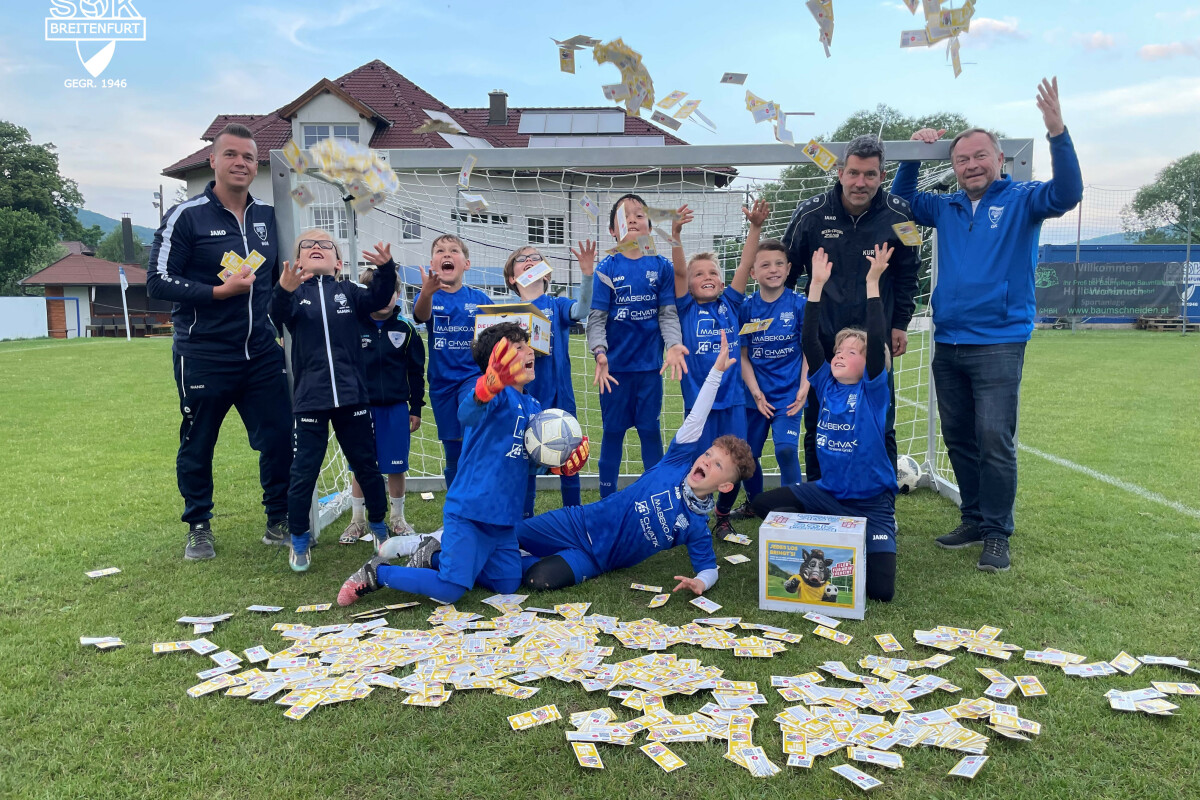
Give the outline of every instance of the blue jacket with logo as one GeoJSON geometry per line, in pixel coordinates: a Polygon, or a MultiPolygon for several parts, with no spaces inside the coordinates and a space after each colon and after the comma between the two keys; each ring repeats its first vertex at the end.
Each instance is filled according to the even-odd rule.
{"type": "Polygon", "coordinates": [[[389,406],[404,402],[408,404],[410,416],[418,416],[425,403],[425,370],[426,356],[425,345],[414,324],[402,316],[398,307],[386,320],[375,320],[368,311],[360,313],[360,342],[365,365],[365,377],[370,406],[389,406]]]}
{"type": "Polygon", "coordinates": [[[1024,342],[1031,337],[1036,309],[1034,278],[1040,228],[1044,219],[1061,216],[1079,203],[1083,188],[1078,159],[1067,131],[1049,139],[1053,174],[1052,181],[1013,182],[1007,175],[994,180],[974,211],[965,191],[944,195],[917,191],[918,162],[904,162],[897,171],[891,192],[909,201],[916,223],[938,228],[938,277],[931,299],[937,343],[979,345],[1024,342]]]}
{"type": "Polygon", "coordinates": [[[218,360],[249,360],[271,350],[278,335],[267,312],[272,288],[279,278],[281,256],[273,207],[250,196],[241,224],[234,213],[222,205],[213,192],[215,182],[210,182],[204,192],[170,209],[155,235],[147,269],[147,292],[150,297],[173,302],[174,348],[179,355],[218,360]],[[264,259],[258,270],[250,292],[224,300],[213,300],[212,289],[220,284],[221,260],[229,250],[244,259],[256,250],[264,259]]]}
{"type": "Polygon", "coordinates": [[[272,319],[288,328],[292,336],[291,365],[294,378],[293,411],[297,413],[369,404],[361,342],[361,317],[388,306],[395,291],[396,279],[395,263],[390,261],[381,267],[368,288],[330,276],[318,275],[307,280],[291,293],[277,285],[272,296],[270,308],[272,319]]]}

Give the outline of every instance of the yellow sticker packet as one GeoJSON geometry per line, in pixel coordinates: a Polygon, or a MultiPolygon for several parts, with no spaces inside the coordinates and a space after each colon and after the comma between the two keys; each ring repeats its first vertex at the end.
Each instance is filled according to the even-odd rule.
{"type": "Polygon", "coordinates": [[[875,635],[874,638],[882,649],[886,652],[895,652],[905,650],[899,642],[890,632],[885,634],[875,635]]]}
{"type": "Polygon", "coordinates": [[[589,742],[573,742],[572,747],[577,760],[581,767],[597,769],[604,769],[604,765],[595,745],[589,742]]]}
{"type": "Polygon", "coordinates": [[[892,227],[903,245],[917,247],[921,246],[923,240],[918,228],[912,221],[895,223],[892,227]]]}
{"type": "Polygon", "coordinates": [[[681,759],[664,744],[653,742],[638,748],[648,756],[666,772],[668,773],[685,766],[686,762],[681,759]]]}
{"type": "Polygon", "coordinates": [[[820,143],[816,139],[812,139],[804,146],[804,153],[823,171],[827,172],[834,167],[837,161],[837,157],[820,143]]]}
{"type": "Polygon", "coordinates": [[[853,640],[853,636],[834,630],[823,625],[818,625],[813,632],[816,635],[836,642],[843,645],[848,645],[853,640]]]}
{"type": "Polygon", "coordinates": [[[514,731],[520,731],[561,719],[561,715],[555,705],[548,705],[525,712],[509,716],[508,721],[514,731]]]}

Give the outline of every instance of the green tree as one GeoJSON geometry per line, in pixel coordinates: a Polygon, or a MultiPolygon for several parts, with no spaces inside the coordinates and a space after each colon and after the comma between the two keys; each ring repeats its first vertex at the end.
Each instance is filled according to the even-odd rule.
{"type": "Polygon", "coordinates": [[[89,228],[83,229],[78,240],[90,249],[95,250],[104,236],[104,232],[98,224],[94,224],[89,228]]]}
{"type": "MultiPolygon", "coordinates": [[[[117,263],[126,263],[121,227],[117,227],[104,237],[96,248],[96,257],[105,260],[117,263]]],[[[144,244],[135,231],[133,235],[134,245],[134,264],[144,264],[147,256],[147,252],[144,244]]]]}
{"type": "Polygon", "coordinates": [[[19,281],[52,262],[58,254],[57,235],[45,221],[29,210],[0,207],[0,295],[19,294],[19,281]]]}
{"type": "Polygon", "coordinates": [[[1157,174],[1155,181],[1140,188],[1131,203],[1121,210],[1122,227],[1138,244],[1185,243],[1189,235],[1189,216],[1192,243],[1200,243],[1200,151],[1171,162],[1157,174]]]}

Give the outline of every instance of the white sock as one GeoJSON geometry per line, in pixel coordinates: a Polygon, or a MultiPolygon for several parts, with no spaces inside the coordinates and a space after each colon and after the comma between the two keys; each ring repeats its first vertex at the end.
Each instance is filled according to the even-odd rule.
{"type": "Polygon", "coordinates": [[[388,561],[413,555],[418,548],[421,537],[416,535],[409,536],[392,536],[383,543],[380,549],[380,555],[388,561]]]}
{"type": "Polygon", "coordinates": [[[352,508],[352,522],[365,522],[365,498],[351,496],[352,508]]]}
{"type": "Polygon", "coordinates": [[[405,499],[404,495],[397,497],[393,496],[389,497],[391,509],[391,515],[395,518],[404,519],[404,507],[405,499]]]}

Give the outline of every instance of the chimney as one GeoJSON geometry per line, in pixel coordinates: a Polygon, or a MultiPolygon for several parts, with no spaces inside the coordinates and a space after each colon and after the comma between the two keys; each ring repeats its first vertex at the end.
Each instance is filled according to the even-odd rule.
{"type": "Polygon", "coordinates": [[[123,264],[136,265],[140,259],[135,253],[133,232],[131,219],[128,213],[122,215],[121,225],[122,231],[122,240],[124,256],[123,264]]]}
{"type": "Polygon", "coordinates": [[[507,125],[507,93],[500,90],[496,90],[489,93],[489,110],[488,125],[507,125]]]}

